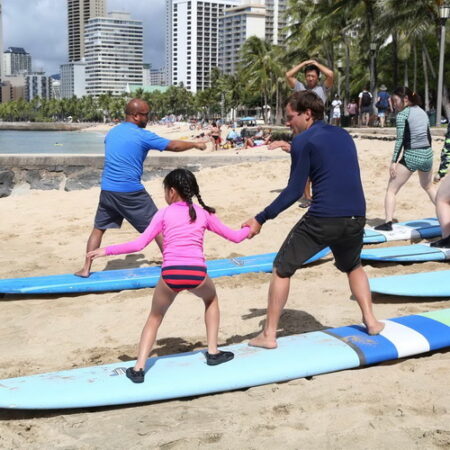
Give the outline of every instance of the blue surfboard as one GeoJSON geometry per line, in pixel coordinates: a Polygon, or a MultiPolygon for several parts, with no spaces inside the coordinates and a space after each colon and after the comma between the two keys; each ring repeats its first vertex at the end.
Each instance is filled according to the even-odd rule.
{"type": "Polygon", "coordinates": [[[363,240],[364,244],[374,244],[400,240],[425,239],[441,236],[441,231],[438,220],[435,218],[420,219],[422,220],[409,221],[393,224],[393,231],[381,231],[368,227],[365,228],[364,236],[363,240]]]}
{"type": "Polygon", "coordinates": [[[376,293],[400,296],[423,297],[450,297],[450,270],[443,271],[428,272],[391,276],[375,278],[369,280],[371,291],[376,293]]]}
{"type": "Polygon", "coordinates": [[[126,378],[125,372],[134,362],[120,363],[0,380],[0,408],[21,409],[54,409],[95,407],[157,401],[228,391],[369,365],[428,352],[450,346],[450,309],[431,312],[386,320],[383,332],[378,336],[369,336],[363,326],[355,325],[279,338],[277,349],[267,350],[251,347],[244,343],[222,348],[235,352],[235,357],[232,361],[213,367],[206,364],[204,353],[200,351],[150,358],[147,363],[145,382],[141,384],[134,384],[126,378]]]}
{"type": "MultiPolygon", "coordinates": [[[[48,276],[5,279],[0,280],[0,294],[55,294],[112,291],[155,287],[160,277],[161,267],[151,267],[94,272],[87,278],[81,278],[71,274],[54,275],[48,276]]],[[[207,262],[209,276],[213,278],[255,272],[271,272],[276,252],[258,255],[214,260],[207,262]]],[[[330,248],[326,248],[309,259],[305,264],[316,261],[330,253],[330,248]]]]}
{"type": "Polygon", "coordinates": [[[428,244],[415,244],[411,245],[390,247],[371,249],[364,249],[361,253],[361,259],[371,261],[396,262],[414,262],[437,261],[444,261],[450,259],[450,249],[446,248],[438,248],[432,247],[428,244]]]}

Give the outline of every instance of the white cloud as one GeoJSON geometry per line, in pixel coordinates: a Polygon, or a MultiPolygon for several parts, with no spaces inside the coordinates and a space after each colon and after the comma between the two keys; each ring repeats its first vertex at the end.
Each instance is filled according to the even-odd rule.
{"type": "MultiPolygon", "coordinates": [[[[11,46],[25,48],[32,56],[34,69],[43,69],[49,74],[58,73],[60,64],[65,63],[68,57],[66,0],[3,0],[3,15],[4,43],[5,49],[11,46]]],[[[135,0],[131,2],[127,0],[108,0],[108,10],[129,11],[133,19],[142,20],[144,24],[144,60],[151,63],[156,67],[162,66],[164,61],[165,14],[165,0],[135,0]]]]}

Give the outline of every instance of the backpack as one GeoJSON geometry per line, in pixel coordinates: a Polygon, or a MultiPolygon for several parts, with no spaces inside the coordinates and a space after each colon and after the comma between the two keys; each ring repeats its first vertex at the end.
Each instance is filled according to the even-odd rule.
{"type": "Polygon", "coordinates": [[[361,104],[363,106],[370,106],[372,102],[372,99],[370,94],[368,93],[370,92],[364,92],[362,93],[361,104]]]}
{"type": "Polygon", "coordinates": [[[390,95],[385,92],[381,92],[379,95],[380,99],[377,103],[376,106],[378,109],[388,109],[389,105],[388,100],[390,95]]]}

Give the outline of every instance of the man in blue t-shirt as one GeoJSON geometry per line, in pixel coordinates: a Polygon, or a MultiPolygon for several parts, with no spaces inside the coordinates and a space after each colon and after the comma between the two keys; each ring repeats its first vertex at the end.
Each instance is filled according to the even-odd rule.
{"type": "Polygon", "coordinates": [[[360,260],[365,220],[365,202],[355,144],[349,134],[342,128],[328,125],[322,120],[324,115],[324,104],[316,94],[310,91],[301,91],[294,94],[289,98],[286,110],[287,122],[295,134],[291,149],[291,167],[289,180],[287,186],[272,203],[261,212],[244,224],[250,226],[250,238],[257,234],[266,220],[273,219],[295,202],[303,191],[307,178],[311,179],[314,192],[311,207],[290,232],[275,258],[269,292],[269,299],[266,322],[263,331],[248,344],[265,348],[277,348],[276,333],[280,316],[288,298],[291,276],[311,257],[324,248],[331,247],[337,268],[347,274],[351,290],[362,312],[363,320],[369,334],[379,334],[385,325],[376,319],[372,310],[372,304],[368,281],[360,260]]]}
{"type": "MultiPolygon", "coordinates": [[[[105,159],[102,177],[100,198],[93,228],[87,243],[87,253],[100,247],[104,232],[110,228],[120,228],[124,218],[140,233],[146,229],[157,210],[156,206],[144,187],[141,181],[143,170],[143,165],[149,150],[181,152],[193,148],[204,150],[207,145],[203,142],[191,142],[165,139],[145,129],[148,122],[148,117],[150,110],[148,104],[140,99],[132,99],[126,106],[125,110],[126,120],[109,131],[105,139],[105,159]]],[[[89,277],[92,261],[86,257],[84,265],[75,275],[82,277],[89,277]]],[[[159,235],[156,239],[158,245],[162,250],[162,239],[159,235]]]]}

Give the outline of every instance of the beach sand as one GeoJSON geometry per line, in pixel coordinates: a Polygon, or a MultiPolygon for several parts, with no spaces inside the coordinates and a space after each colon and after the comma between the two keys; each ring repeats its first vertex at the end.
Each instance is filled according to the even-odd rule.
{"type": "MultiPolygon", "coordinates": [[[[170,449],[212,448],[222,449],[301,448],[413,449],[450,448],[450,414],[448,384],[450,372],[450,351],[438,351],[433,353],[356,370],[351,370],[220,394],[158,403],[83,410],[39,412],[0,411],[0,448],[115,449],[155,448],[170,449]]],[[[0,330],[0,379],[134,359],[139,336],[148,312],[153,289],[109,293],[20,297],[8,296],[0,302],[2,322],[0,330]]],[[[0,278],[32,276],[73,272],[81,267],[86,240],[92,226],[99,188],[83,191],[32,191],[2,199],[0,230],[3,240],[0,278]]],[[[351,299],[345,276],[334,267],[332,257],[298,271],[293,278],[289,302],[280,322],[280,336],[358,323],[361,317],[356,302],[351,299]]],[[[285,185],[289,172],[289,157],[278,149],[279,160],[201,170],[197,175],[204,201],[215,208],[220,218],[230,226],[236,227],[267,205],[285,185]]],[[[220,343],[245,342],[259,331],[264,320],[270,274],[248,274],[215,280],[222,309],[220,343]]],[[[202,303],[191,294],[184,292],[179,295],[161,327],[153,354],[162,355],[205,348],[202,303]]],[[[383,216],[383,203],[393,142],[356,139],[367,201],[368,224],[381,223],[383,216]]],[[[237,245],[226,241],[211,233],[206,237],[205,250],[208,259],[256,254],[277,251],[289,230],[305,211],[294,205],[276,219],[265,224],[260,235],[237,245]]],[[[401,298],[375,296],[374,307],[378,318],[387,318],[450,307],[450,300],[401,298]]],[[[414,175],[398,196],[396,218],[400,221],[435,216],[434,209],[414,175]]],[[[162,262],[156,246],[152,244],[139,254],[96,260],[93,270],[141,267],[162,262]]],[[[407,265],[364,265],[369,277],[446,269],[441,262],[407,265]]],[[[124,242],[135,237],[136,233],[128,224],[120,230],[112,230],[105,234],[104,244],[124,242]]],[[[165,206],[160,178],[145,183],[158,206],[165,206]]],[[[434,143],[436,164],[443,143],[434,143]]],[[[157,129],[161,134],[171,137],[164,129],[157,129]]]]}

